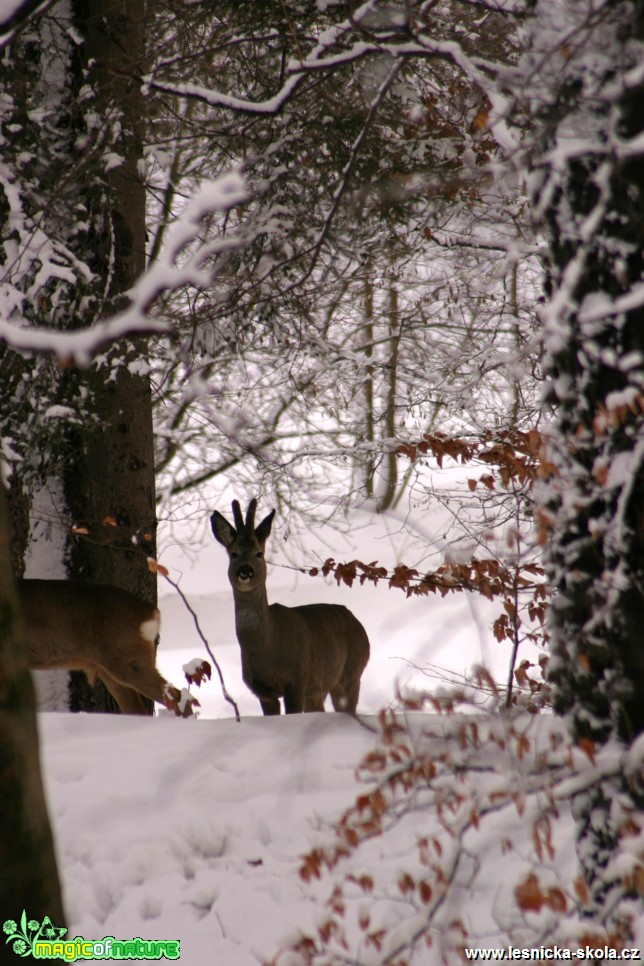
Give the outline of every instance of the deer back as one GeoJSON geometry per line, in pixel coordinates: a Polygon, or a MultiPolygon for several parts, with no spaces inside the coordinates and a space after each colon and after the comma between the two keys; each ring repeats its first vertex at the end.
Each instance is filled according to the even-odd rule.
{"type": "Polygon", "coordinates": [[[139,645],[140,640],[153,644],[159,632],[160,622],[159,613],[156,607],[119,588],[54,580],[22,580],[17,582],[18,595],[21,606],[27,650],[30,666],[35,669],[58,667],[82,669],[89,665],[125,662],[139,645]]]}
{"type": "Polygon", "coordinates": [[[107,687],[123,713],[150,714],[140,695],[164,705],[178,715],[192,714],[196,699],[188,697],[183,701],[181,692],[162,677],[155,666],[156,644],[160,623],[159,612],[156,607],[117,587],[50,580],[18,580],[17,593],[23,620],[23,634],[29,666],[34,670],[63,669],[84,671],[92,683],[98,675],[107,687]]]}
{"type": "Polygon", "coordinates": [[[349,664],[360,665],[360,673],[366,663],[369,653],[368,641],[362,626],[352,613],[342,605],[320,603],[298,606],[290,608],[277,603],[269,606],[274,622],[273,633],[284,660],[291,667],[301,667],[310,681],[327,694],[349,664]]]}

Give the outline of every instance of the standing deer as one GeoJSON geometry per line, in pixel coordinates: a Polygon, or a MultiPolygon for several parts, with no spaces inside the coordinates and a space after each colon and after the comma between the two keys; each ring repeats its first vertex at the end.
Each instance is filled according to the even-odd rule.
{"type": "Polygon", "coordinates": [[[239,501],[232,501],[235,528],[216,510],[210,518],[214,537],[226,548],[229,558],[228,576],[233,590],[237,636],[241,650],[243,680],[259,699],[264,715],[280,714],[279,698],[283,696],[286,713],[324,711],[325,698],[330,693],[335,711],[355,712],[359,695],[361,675],[369,659],[369,642],[365,629],[345,606],[323,603],[290,607],[268,603],[266,589],[266,566],[264,548],[270,533],[275,510],[271,511],[255,530],[254,521],[257,502],[254,498],[248,508],[244,523],[239,501]]]}
{"type": "Polygon", "coordinates": [[[149,714],[141,695],[166,706],[177,714],[190,715],[196,699],[188,698],[184,709],[178,708],[182,693],[166,681],[155,668],[156,642],[160,625],[160,615],[156,607],[117,587],[76,583],[71,581],[23,579],[17,581],[17,592],[23,620],[23,632],[29,666],[33,670],[63,669],[84,671],[93,686],[97,676],[101,679],[124,714],[149,714]]]}

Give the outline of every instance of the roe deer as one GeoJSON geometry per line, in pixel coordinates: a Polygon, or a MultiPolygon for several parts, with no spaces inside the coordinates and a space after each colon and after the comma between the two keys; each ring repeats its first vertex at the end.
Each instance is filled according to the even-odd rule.
{"type": "Polygon", "coordinates": [[[229,558],[228,577],[233,589],[237,638],[241,648],[243,681],[259,699],[264,715],[280,714],[279,698],[283,697],[286,714],[324,710],[324,699],[330,692],[334,710],[355,713],[359,695],[361,675],[369,659],[369,642],[365,629],[345,606],[324,603],[289,607],[278,604],[268,605],[266,589],[266,566],[264,548],[271,530],[274,510],[254,529],[254,522],[257,500],[251,500],[244,523],[239,502],[232,502],[235,528],[217,510],[210,516],[214,536],[227,550],[229,558]]]}
{"type": "Polygon", "coordinates": [[[177,714],[192,714],[194,699],[189,697],[183,709],[178,708],[182,693],[166,681],[155,668],[156,642],[160,625],[160,615],[156,607],[123,590],[111,586],[86,584],[63,580],[22,579],[16,582],[29,666],[32,670],[68,669],[84,671],[92,685],[100,678],[124,714],[149,714],[141,695],[164,705],[177,714]]]}

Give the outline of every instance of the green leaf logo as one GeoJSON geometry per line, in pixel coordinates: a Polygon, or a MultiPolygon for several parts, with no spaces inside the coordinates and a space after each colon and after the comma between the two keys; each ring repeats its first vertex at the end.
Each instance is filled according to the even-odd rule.
{"type": "Polygon", "coordinates": [[[65,927],[56,926],[49,917],[45,917],[41,923],[34,919],[27,920],[26,910],[23,910],[19,923],[11,919],[4,920],[3,931],[5,935],[5,944],[10,943],[14,953],[21,957],[31,956],[34,943],[41,938],[55,941],[61,939],[68,932],[65,927]]]}

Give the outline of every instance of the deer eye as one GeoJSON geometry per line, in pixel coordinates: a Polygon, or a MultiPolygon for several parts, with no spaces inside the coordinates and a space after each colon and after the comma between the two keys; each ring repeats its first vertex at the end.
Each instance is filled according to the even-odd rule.
{"type": "Polygon", "coordinates": [[[231,551],[230,554],[231,559],[235,559],[239,557],[239,553],[234,551],[231,551]]]}
{"type": "Polygon", "coordinates": [[[263,552],[260,551],[256,553],[256,558],[263,558],[264,555],[263,552]]]}

